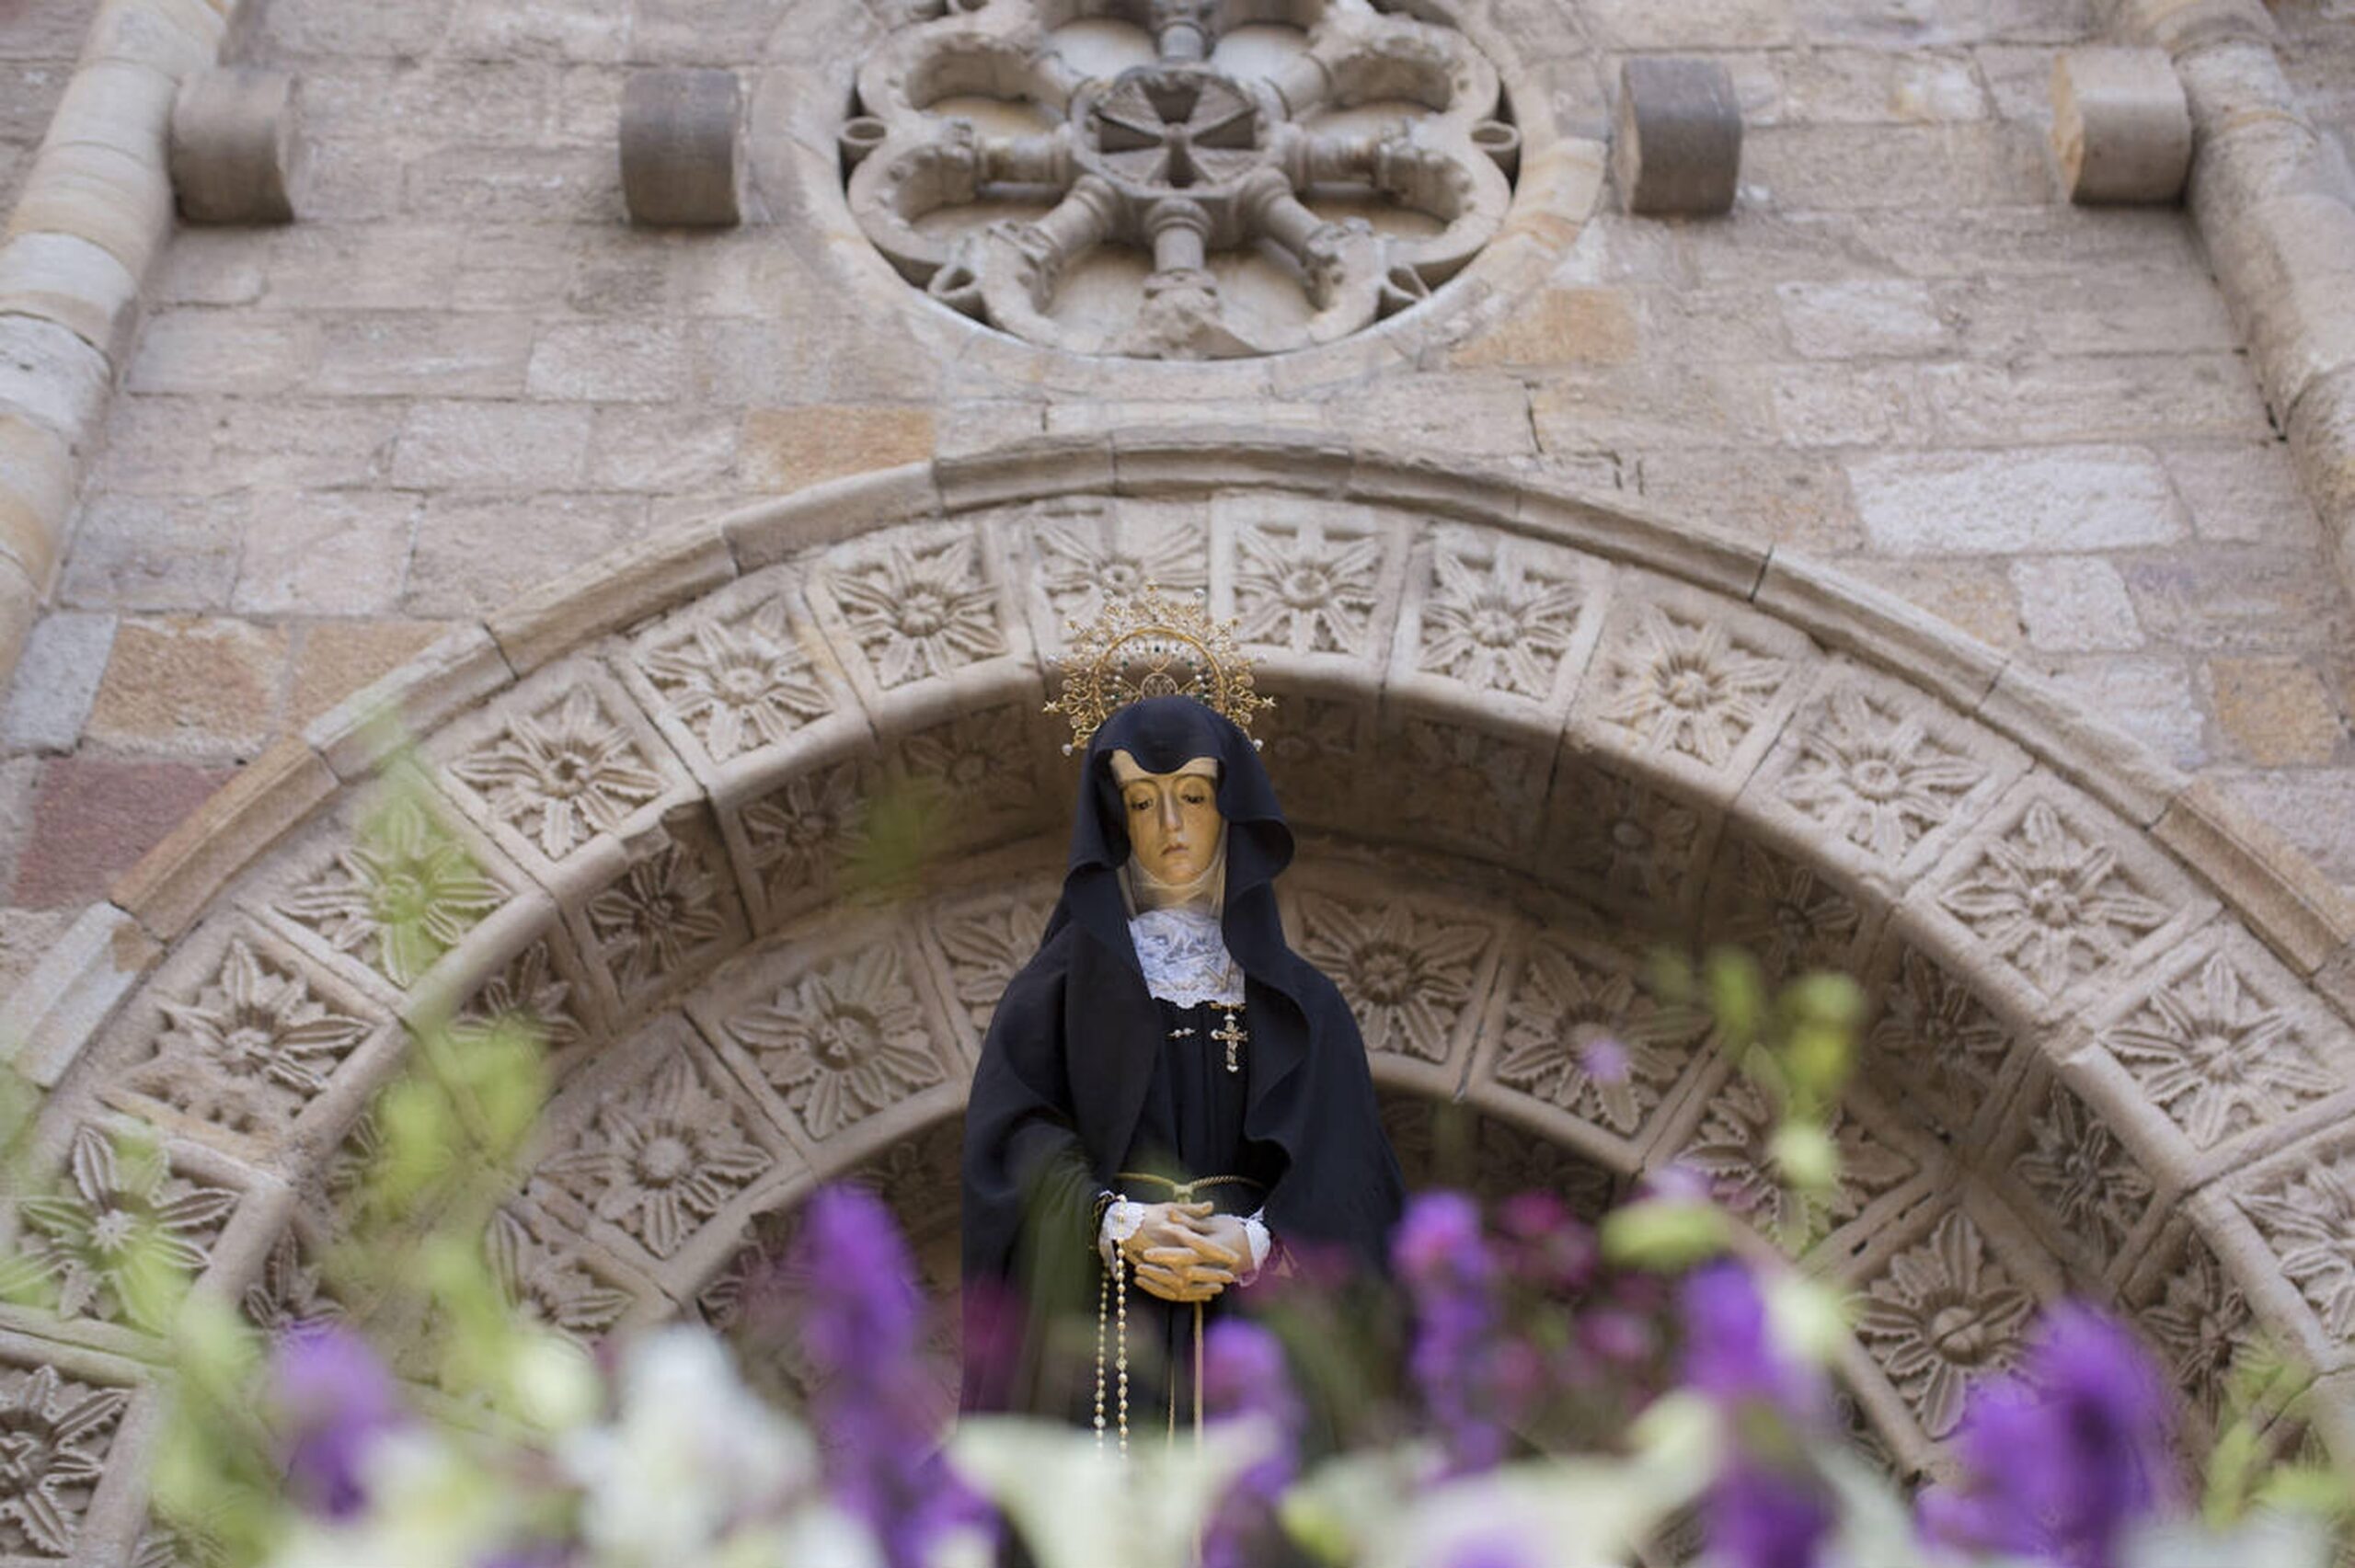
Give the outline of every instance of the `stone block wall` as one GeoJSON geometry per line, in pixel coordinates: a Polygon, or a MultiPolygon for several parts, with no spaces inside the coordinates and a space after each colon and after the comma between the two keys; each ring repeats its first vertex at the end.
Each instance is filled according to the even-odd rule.
{"type": "MultiPolygon", "coordinates": [[[[1600,212],[1565,242],[1544,287],[1367,337],[1358,348],[1219,366],[1051,366],[905,291],[825,191],[758,149],[838,105],[881,23],[854,0],[782,6],[760,0],[273,0],[247,52],[299,76],[312,159],[292,228],[180,231],[151,281],[152,308],[83,498],[52,610],[34,633],[0,719],[0,989],[186,808],[274,739],[468,617],[648,531],[835,475],[1045,432],[1177,423],[1310,429],[1505,463],[1619,492],[1652,509],[1806,551],[1895,591],[2036,667],[2176,763],[2214,780],[2355,887],[2355,619],[2188,219],[2177,210],[2078,211],[2060,202],[2043,146],[2052,53],[2099,30],[2087,0],[1484,0],[1478,17],[1524,52],[1517,79],[1567,125],[1599,134],[1621,57],[1648,51],[1710,53],[1732,71],[1749,125],[1741,191],[1730,218],[1675,222],[1600,212]],[[626,67],[655,63],[736,66],[752,91],[757,182],[746,226],[719,234],[648,234],[625,224],[614,135],[626,67]]],[[[2317,5],[2281,8],[2316,114],[2346,130],[2351,24],[2317,5]]],[[[48,58],[65,7],[43,3],[0,17],[0,69],[48,58]]],[[[14,164],[27,98],[0,93],[0,195],[14,164]]]]}
{"type": "Polygon", "coordinates": [[[72,72],[96,6],[96,0],[40,0],[37,3],[13,4],[0,11],[0,215],[12,209],[34,155],[72,72]]]}
{"type": "Polygon", "coordinates": [[[2334,134],[2350,158],[2355,158],[2355,16],[2341,0],[2286,0],[2272,10],[2285,38],[2284,63],[2286,73],[2311,115],[2324,128],[2334,134]]]}

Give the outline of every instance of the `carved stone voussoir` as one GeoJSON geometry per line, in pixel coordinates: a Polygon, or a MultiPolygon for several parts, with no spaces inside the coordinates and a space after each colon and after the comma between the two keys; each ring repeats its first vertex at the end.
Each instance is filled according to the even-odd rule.
{"type": "Polygon", "coordinates": [[[2097,803],[2044,773],[2033,773],[2022,778],[1908,895],[1901,919],[1918,938],[1928,938],[1945,960],[1976,968],[2028,1015],[2052,1019],[2098,1001],[2137,967],[2167,950],[2215,911],[2183,869],[2097,803]]]}
{"type": "Polygon", "coordinates": [[[1805,635],[1714,595],[1660,579],[1621,576],[1590,673],[1580,687],[1572,719],[1573,743],[1662,772],[1718,803],[1731,800],[1765,754],[1814,675],[1818,656],[1805,635]]]}
{"type": "Polygon", "coordinates": [[[1566,718],[1570,699],[1600,635],[1608,569],[1603,562],[1549,544],[1494,531],[1443,525],[1423,531],[1408,565],[1406,591],[1389,670],[1389,689],[1476,706],[1522,718],[1536,715],[1556,727],[1566,718]]]}
{"type": "Polygon", "coordinates": [[[278,1197],[254,1197],[251,1174],[218,1154],[120,1117],[79,1119],[51,1162],[15,1194],[1,1222],[6,1262],[0,1262],[0,1319],[116,1349],[136,1350],[169,1328],[182,1285],[234,1278],[254,1265],[284,1205],[278,1197]]]}
{"type": "Polygon", "coordinates": [[[2111,1064],[2132,1087],[2122,1127],[2166,1152],[2169,1161],[2207,1176],[2319,1126],[2343,1125],[2355,1110],[2355,1035],[2236,922],[2221,921],[2166,954],[2088,1019],[2094,1059],[2111,1064]]]}
{"type": "Polygon", "coordinates": [[[2295,1144],[2197,1196],[2192,1207],[2205,1238],[2246,1293],[2260,1320],[2322,1371],[2355,1367],[2355,1138],[2338,1127],[2295,1144]]]}
{"type": "Polygon", "coordinates": [[[468,821],[415,768],[397,767],[375,788],[360,792],[282,852],[237,897],[240,904],[333,969],[374,994],[394,1000],[433,988],[447,963],[474,943],[517,918],[534,918],[516,904],[535,902],[530,884],[499,846],[468,821]]]}
{"type": "Polygon", "coordinates": [[[1709,1018],[1700,1009],[1660,1002],[1646,987],[1642,956],[1614,944],[1571,933],[1540,930],[1515,944],[1484,1026],[1472,1076],[1475,1085],[1514,1100],[1521,1116],[1621,1171],[1636,1168],[1659,1120],[1674,1109],[1711,1056],[1709,1018]]]}
{"type": "Polygon", "coordinates": [[[945,709],[906,730],[886,752],[886,780],[866,825],[864,887],[877,897],[893,896],[915,879],[946,868],[963,855],[1063,823],[1077,778],[1077,762],[1058,753],[1060,723],[1043,723],[1041,689],[1025,674],[963,707],[945,709]]]}
{"type": "Polygon", "coordinates": [[[139,1524],[140,1494],[134,1466],[122,1462],[127,1451],[141,1447],[154,1414],[133,1366],[102,1356],[0,1332],[0,1431],[8,1434],[9,1463],[0,1470],[0,1561],[15,1563],[95,1562],[126,1549],[139,1524]]]}
{"type": "Polygon", "coordinates": [[[1033,956],[1062,888],[1059,882],[1049,878],[969,894],[942,903],[922,933],[946,996],[953,1000],[948,1013],[968,1052],[976,1055],[1006,983],[1033,956]]]}
{"type": "Polygon", "coordinates": [[[787,744],[814,744],[864,728],[864,720],[832,651],[816,629],[792,569],[781,567],[733,583],[649,626],[612,656],[621,681],[701,779],[717,791],[722,780],[759,766],[761,753],[787,744]]]}
{"type": "Polygon", "coordinates": [[[2116,1133],[2117,1105],[2112,1085],[2039,1061],[2030,1064],[2024,1083],[1990,1143],[1984,1171],[2080,1281],[2109,1287],[2134,1264],[2180,1190],[2175,1170],[2151,1167],[2116,1133]]]}
{"type": "Polygon", "coordinates": [[[811,1150],[874,1118],[891,1127],[905,1120],[905,1102],[964,1078],[952,1043],[958,1036],[934,990],[934,978],[913,943],[888,916],[873,916],[773,943],[761,964],[741,961],[688,1001],[690,1013],[744,1082],[759,1085],[770,1116],[811,1150]]]}
{"type": "Polygon", "coordinates": [[[1453,1094],[1468,1068],[1471,1047],[1496,977],[1505,930],[1494,914],[1434,899],[1403,896],[1398,887],[1338,880],[1328,885],[1310,878],[1293,897],[1299,951],[1333,979],[1352,1009],[1370,1054],[1396,1057],[1390,1078],[1410,1077],[1444,1094],[1453,1094]]]}
{"type": "Polygon", "coordinates": [[[604,989],[592,980],[569,928],[545,900],[534,900],[534,920],[512,921],[488,938],[470,943],[455,962],[408,1001],[402,1017],[429,1052],[477,1049],[495,1036],[529,1044],[538,1052],[552,1082],[565,1078],[614,1035],[612,1004],[604,989]]]}
{"type": "Polygon", "coordinates": [[[2028,757],[2012,743],[1957,715],[1942,704],[1892,679],[1840,660],[1798,710],[1739,801],[1819,854],[1884,887],[1900,890],[1924,871],[2028,767],[2028,757]]]}
{"type": "Polygon", "coordinates": [[[2145,1258],[2121,1290],[2120,1299],[2155,1351],[2171,1381],[2212,1432],[2223,1409],[2226,1380],[2237,1362],[2256,1352],[2260,1339],[2246,1295],[2191,1220],[2179,1217],[2163,1230],[2145,1258]]]}
{"type": "Polygon", "coordinates": [[[1412,842],[1474,855],[1503,864],[1519,866],[1538,843],[1546,821],[1546,804],[1559,750],[1557,733],[1543,722],[1517,724],[1404,700],[1385,704],[1378,723],[1373,762],[1361,763],[1367,776],[1361,781],[1360,832],[1375,824],[1412,842]]]}
{"type": "Polygon", "coordinates": [[[1713,1059],[1685,1114],[1663,1129],[1652,1163],[1671,1162],[1706,1176],[1717,1202],[1762,1235],[1789,1248],[1816,1251],[1836,1261],[1924,1193],[1925,1174],[1952,1185],[1931,1143],[1902,1130],[1903,1123],[1866,1089],[1852,1090],[1827,1127],[1841,1159],[1839,1177],[1828,1191],[1804,1190],[1788,1181],[1773,1156],[1772,1140],[1782,1121],[1768,1090],[1723,1055],[1713,1059]]]}
{"type": "Polygon", "coordinates": [[[625,1019],[641,1017],[744,945],[750,934],[730,858],[702,805],[690,802],[676,808],[661,822],[617,841],[618,854],[594,858],[612,866],[608,875],[582,883],[582,891],[568,900],[565,914],[570,933],[611,1015],[625,1019]]]}
{"type": "Polygon", "coordinates": [[[1826,970],[1853,976],[1862,969],[1886,914],[1886,906],[1869,892],[1856,887],[1841,873],[1821,868],[1746,835],[1730,834],[1721,841],[1703,895],[1701,930],[1705,944],[1735,946],[1752,955],[1773,982],[1794,979],[1806,972],[1826,970]]]}
{"type": "Polygon", "coordinates": [[[567,1089],[550,1108],[543,1157],[525,1191],[554,1217],[645,1269],[664,1269],[682,1260],[709,1260],[724,1250],[751,1210],[751,1195],[780,1169],[796,1166],[780,1136],[685,1020],[674,1013],[657,1018],[567,1089]]]}
{"type": "Polygon", "coordinates": [[[1101,612],[1106,596],[1130,596],[1151,585],[1171,597],[1207,594],[1209,580],[1208,502],[1200,496],[1124,498],[1081,496],[1036,502],[1020,509],[1013,525],[1030,626],[1041,654],[1059,654],[1074,624],[1086,624],[1101,612]]]}
{"type": "Polygon", "coordinates": [[[514,1311],[589,1347],[619,1327],[659,1321],[672,1310],[672,1303],[639,1275],[607,1255],[604,1250],[575,1235],[537,1207],[521,1199],[498,1209],[485,1231],[483,1247],[504,1295],[514,1311]]]}
{"type": "Polygon", "coordinates": [[[1932,1207],[1892,1239],[1883,1239],[1859,1276],[1851,1315],[1873,1370],[1897,1398],[1914,1428],[1933,1441],[1945,1440],[1959,1425],[1972,1383],[2015,1366],[2022,1351],[2039,1302],[2058,1282],[2046,1270],[2031,1267],[2034,1246],[1993,1206],[1967,1202],[1932,1207]]]}
{"type": "Polygon", "coordinates": [[[986,532],[968,521],[904,527],[835,546],[811,566],[805,586],[810,608],[868,713],[880,718],[895,695],[916,687],[1002,677],[1008,668],[1028,665],[1032,658],[1028,628],[1022,624],[999,552],[986,532]]]}
{"type": "Polygon", "coordinates": [[[271,1162],[294,1138],[328,1139],[350,1119],[402,1048],[403,1039],[381,1001],[269,927],[243,921],[214,922],[174,953],[124,1012],[91,1061],[89,1078],[105,1101],[174,1132],[257,1162],[271,1162]]]}
{"type": "Polygon", "coordinates": [[[1927,1129],[1952,1145],[1965,1150],[1981,1146],[1993,1117],[2009,1099],[2028,1055],[2019,1047],[2032,1030],[2004,1008],[1981,996],[1966,979],[1894,933],[1885,935],[1869,970],[1867,989],[1876,1007],[1862,1041],[1862,1075],[1889,1099],[1914,1110],[1927,1129]]]}
{"type": "Polygon", "coordinates": [[[740,882],[752,902],[754,926],[764,932],[845,891],[845,877],[862,875],[875,796],[883,784],[883,763],[861,737],[848,742],[794,749],[785,767],[742,781],[718,802],[722,830],[739,868],[740,882]]]}
{"type": "Polygon", "coordinates": [[[1366,506],[1259,492],[1227,492],[1214,498],[1212,509],[1212,612],[1221,620],[1235,619],[1236,639],[1249,652],[1277,658],[1304,670],[1381,665],[1394,634],[1404,573],[1406,541],[1402,519],[1366,506]]]}
{"type": "Polygon", "coordinates": [[[427,746],[440,782],[463,811],[544,885],[561,885],[584,852],[659,821],[672,806],[701,794],[687,771],[616,682],[592,661],[576,657],[542,669],[491,707],[451,726],[427,746]]]}
{"type": "Polygon", "coordinates": [[[1371,684],[1317,681],[1271,685],[1262,680],[1260,689],[1275,696],[1276,705],[1256,721],[1262,743],[1262,758],[1291,822],[1347,830],[1365,819],[1363,800],[1378,796],[1387,786],[1376,770],[1368,767],[1377,720],[1375,693],[1371,684]]]}
{"type": "Polygon", "coordinates": [[[1697,921],[1701,888],[1725,819],[1721,811],[1639,773],[1633,776],[1576,751],[1566,736],[1548,808],[1548,825],[1538,853],[1536,870],[1545,880],[1576,892],[1595,906],[1627,917],[1656,932],[1686,934],[1697,921]]]}

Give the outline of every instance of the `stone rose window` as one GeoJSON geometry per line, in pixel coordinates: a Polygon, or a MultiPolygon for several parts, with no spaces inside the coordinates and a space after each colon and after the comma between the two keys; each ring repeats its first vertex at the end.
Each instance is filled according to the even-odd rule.
{"type": "Polygon", "coordinates": [[[1520,145],[1496,68],[1456,29],[1354,0],[1269,0],[1253,5],[1190,0],[951,0],[934,3],[880,44],[859,72],[856,109],[839,132],[851,209],[867,235],[906,278],[945,304],[1034,344],[1085,354],[1201,360],[1275,353],[1332,341],[1424,299],[1488,244],[1510,205],[1520,145]]]}

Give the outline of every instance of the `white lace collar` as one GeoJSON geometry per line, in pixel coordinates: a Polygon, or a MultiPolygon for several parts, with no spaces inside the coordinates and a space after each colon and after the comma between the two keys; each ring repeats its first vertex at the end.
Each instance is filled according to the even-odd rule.
{"type": "Polygon", "coordinates": [[[1244,975],[1225,946],[1219,919],[1200,909],[1167,908],[1139,914],[1129,921],[1132,940],[1150,993],[1183,1007],[1211,1001],[1237,1006],[1244,1001],[1244,975]]]}

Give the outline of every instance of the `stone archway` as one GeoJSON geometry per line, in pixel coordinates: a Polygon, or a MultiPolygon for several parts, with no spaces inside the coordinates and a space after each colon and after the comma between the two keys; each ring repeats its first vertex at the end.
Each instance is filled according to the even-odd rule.
{"type": "MultiPolygon", "coordinates": [[[[1969,1376],[2008,1356],[2037,1300],[2077,1289],[2120,1302],[2208,1409],[2231,1347],[2270,1332],[2324,1368],[2317,1427],[2344,1441],[2355,1336],[2355,1040],[2338,1000],[2349,934],[2305,868],[2257,848],[2221,803],[2053,701],[2028,671],[1808,562],[1535,485],[1326,445],[1212,440],[1062,442],[864,477],[654,539],[492,617],[260,761],[86,918],[11,1007],[23,1063],[53,1092],[39,1133],[78,1214],[167,1207],[213,1288],[268,1316],[317,1232],[326,1178],[419,1017],[535,1014],[558,1053],[551,1150],[500,1225],[559,1319],[584,1332],[706,1302],[743,1241],[830,1175],[935,1182],[982,1019],[1047,904],[1070,787],[1039,663],[1104,581],[1202,588],[1261,660],[1271,769],[1309,842],[1285,892],[1298,943],[1344,985],[1394,1095],[1471,1104],[1491,1164],[1591,1185],[1690,1152],[1740,1201],[1768,1202],[1753,1137],[1763,1112],[1704,1031],[1650,1010],[1633,981],[1646,944],[1686,931],[1749,942],[1775,967],[1837,962],[1867,975],[1878,1001],[1865,1083],[1838,1129],[1853,1158],[1812,1265],[1856,1289],[1861,1329],[1843,1368],[1870,1425],[1901,1464],[1926,1463],[1969,1376]],[[930,872],[890,903],[849,876],[874,801],[932,800],[930,872]],[[417,733],[413,801],[354,848],[393,747],[385,711],[417,733]],[[164,1134],[169,1171],[137,1176],[106,1165],[98,1134],[128,1119],[164,1134]],[[1626,1084],[1591,1083],[1571,1047],[1580,1028],[1606,1026],[1634,1047],[1626,1084]],[[714,1180],[685,1188],[670,1139],[692,1127],[714,1180]],[[398,941],[377,917],[388,899],[430,915],[398,941]],[[304,1069],[272,1078],[231,1070],[276,1052],[304,1069]]],[[[64,1223],[24,1231],[63,1290],[64,1315],[0,1312],[0,1396],[23,1401],[39,1368],[78,1388],[135,1390],[154,1344],[64,1223]]],[[[144,1395],[79,1440],[107,1469],[76,1520],[75,1561],[109,1561],[135,1533],[144,1395]]]]}

